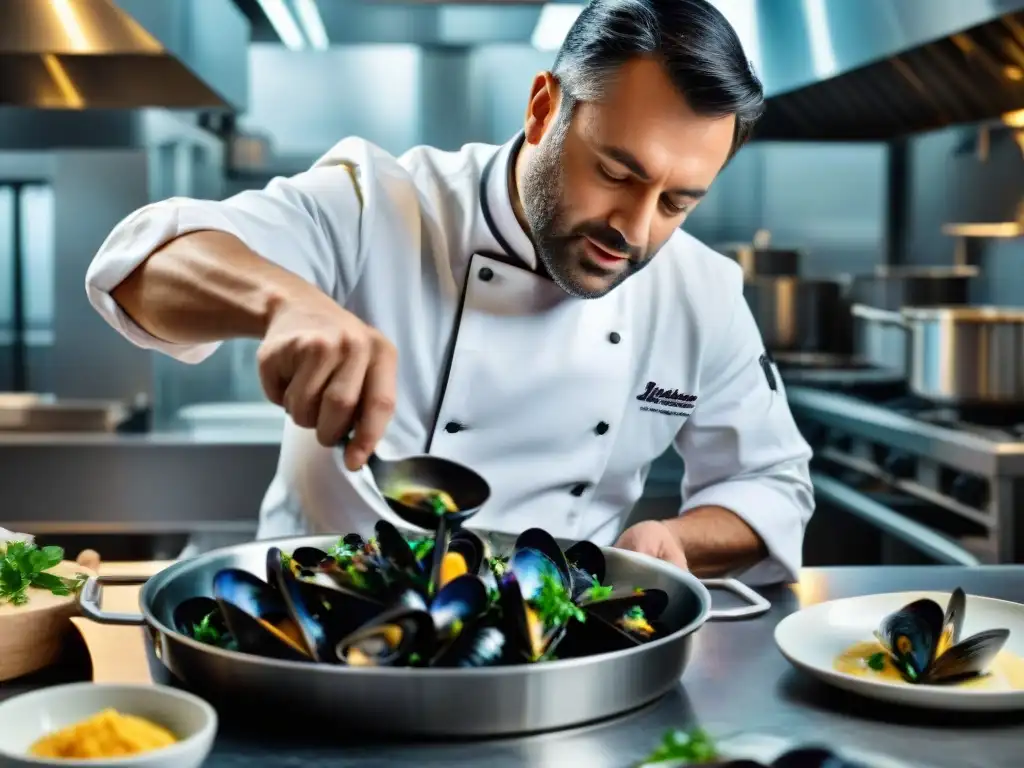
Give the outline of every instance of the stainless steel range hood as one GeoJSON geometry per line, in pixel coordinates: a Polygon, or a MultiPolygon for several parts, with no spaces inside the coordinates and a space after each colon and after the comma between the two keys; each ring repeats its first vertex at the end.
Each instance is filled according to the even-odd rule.
{"type": "Polygon", "coordinates": [[[758,0],[752,55],[764,79],[769,106],[756,134],[759,139],[830,140],[884,140],[952,125],[987,122],[1024,106],[1024,0],[758,0]]]}
{"type": "Polygon", "coordinates": [[[114,109],[150,107],[225,110],[244,108],[247,94],[247,48],[249,37],[249,22],[230,0],[64,0],[2,0],[3,10],[0,14],[0,105],[53,109],[114,109]]]}

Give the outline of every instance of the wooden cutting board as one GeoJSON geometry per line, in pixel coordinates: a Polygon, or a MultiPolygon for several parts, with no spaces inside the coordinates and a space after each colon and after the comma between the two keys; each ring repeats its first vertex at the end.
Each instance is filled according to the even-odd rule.
{"type": "MultiPolygon", "coordinates": [[[[99,683],[153,683],[148,661],[144,633],[149,630],[143,627],[102,625],[80,616],[75,616],[70,620],[82,636],[92,661],[93,681],[99,683]]],[[[141,586],[104,586],[101,607],[106,611],[134,614],[139,612],[139,594],[141,586]]],[[[138,576],[150,577],[170,565],[174,561],[146,561],[142,562],[104,562],[99,565],[99,575],[138,576]]]]}
{"type": "MultiPolygon", "coordinates": [[[[13,679],[35,672],[52,664],[59,656],[70,628],[69,619],[79,613],[75,595],[58,596],[44,589],[29,588],[27,603],[16,606],[6,602],[0,605],[0,681],[13,679]]],[[[91,570],[71,561],[63,561],[46,572],[65,578],[73,578],[78,574],[96,575],[91,570]]]]}

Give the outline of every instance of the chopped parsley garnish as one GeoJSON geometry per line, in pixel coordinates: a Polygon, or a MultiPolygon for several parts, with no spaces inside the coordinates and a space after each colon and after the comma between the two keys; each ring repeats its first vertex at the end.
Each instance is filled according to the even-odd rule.
{"type": "Polygon", "coordinates": [[[489,559],[488,564],[495,577],[500,578],[505,575],[509,565],[509,557],[505,556],[494,556],[489,559]]]}
{"type": "Polygon", "coordinates": [[[221,642],[222,636],[220,631],[211,623],[214,613],[212,612],[203,618],[199,624],[193,624],[192,629],[193,638],[198,641],[206,644],[217,645],[221,642]]]}
{"type": "Polygon", "coordinates": [[[432,509],[437,516],[443,516],[449,513],[444,500],[440,494],[434,493],[427,497],[426,502],[432,509]]]}
{"type": "Polygon", "coordinates": [[[417,561],[421,560],[429,554],[433,550],[434,544],[433,539],[429,538],[421,538],[419,539],[410,539],[408,543],[414,554],[417,561]]]}
{"type": "Polygon", "coordinates": [[[573,618],[582,623],[587,619],[583,610],[572,601],[570,593],[565,589],[557,575],[546,572],[541,574],[541,588],[531,602],[545,627],[549,628],[563,625],[573,618]]]}
{"type": "Polygon", "coordinates": [[[67,578],[44,572],[63,562],[64,552],[61,547],[49,546],[40,548],[33,543],[14,541],[7,544],[6,548],[0,548],[0,603],[7,601],[15,605],[22,605],[29,601],[28,589],[32,587],[46,590],[57,596],[67,596],[77,593],[88,578],[85,574],[78,574],[73,578],[67,578]]]}
{"type": "Polygon", "coordinates": [[[631,607],[624,613],[623,617],[628,620],[643,620],[646,618],[643,610],[641,606],[637,605],[631,607]]]}
{"type": "Polygon", "coordinates": [[[343,568],[349,565],[354,558],[361,553],[359,548],[347,543],[342,539],[332,547],[328,554],[343,568]]]}
{"type": "Polygon", "coordinates": [[[885,652],[877,652],[867,657],[866,660],[867,665],[872,669],[876,671],[883,671],[885,664],[885,652]]]}
{"type": "Polygon", "coordinates": [[[613,587],[601,585],[597,579],[592,577],[592,586],[585,590],[584,597],[592,601],[603,600],[609,598],[613,591],[613,587]]]}
{"type": "Polygon", "coordinates": [[[678,729],[671,730],[664,735],[660,744],[641,764],[667,762],[689,764],[703,764],[718,760],[720,757],[712,739],[706,732],[698,728],[688,732],[678,729]]]}

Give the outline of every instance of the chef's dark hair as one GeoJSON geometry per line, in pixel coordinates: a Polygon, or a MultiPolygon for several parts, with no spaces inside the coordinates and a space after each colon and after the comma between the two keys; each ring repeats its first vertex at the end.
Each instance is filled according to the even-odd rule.
{"type": "Polygon", "coordinates": [[[563,91],[563,116],[568,118],[578,102],[598,99],[604,87],[623,63],[640,56],[655,56],[662,60],[671,78],[692,109],[701,114],[714,117],[736,115],[736,125],[732,153],[745,143],[763,110],[764,98],[763,88],[747,58],[736,32],[723,15],[706,0],[593,0],[583,10],[571,28],[556,58],[553,69],[563,91]]]}

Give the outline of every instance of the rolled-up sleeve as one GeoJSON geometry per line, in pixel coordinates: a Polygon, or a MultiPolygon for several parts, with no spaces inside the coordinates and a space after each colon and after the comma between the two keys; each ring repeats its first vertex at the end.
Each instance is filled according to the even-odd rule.
{"type": "Polygon", "coordinates": [[[681,514],[701,506],[720,506],[737,514],[763,538],[770,557],[734,577],[751,584],[764,584],[795,580],[801,567],[804,532],[814,510],[814,495],[809,473],[809,462],[812,452],[794,422],[779,372],[772,366],[767,373],[761,359],[765,352],[762,338],[742,292],[742,283],[729,296],[734,308],[720,332],[713,332],[705,359],[698,405],[676,439],[676,447],[684,462],[681,514]]]}
{"type": "Polygon", "coordinates": [[[174,344],[154,337],[133,322],[112,297],[113,290],[152,253],[175,238],[195,231],[214,230],[232,234],[261,256],[309,281],[331,296],[343,301],[357,280],[362,264],[362,193],[354,165],[342,162],[320,166],[289,178],[275,178],[264,189],[245,191],[222,201],[173,198],[145,206],[123,219],[105,240],[86,272],[86,290],[90,303],[113,328],[139,347],[161,351],[185,363],[200,363],[216,350],[220,342],[200,344],[174,344]]]}

